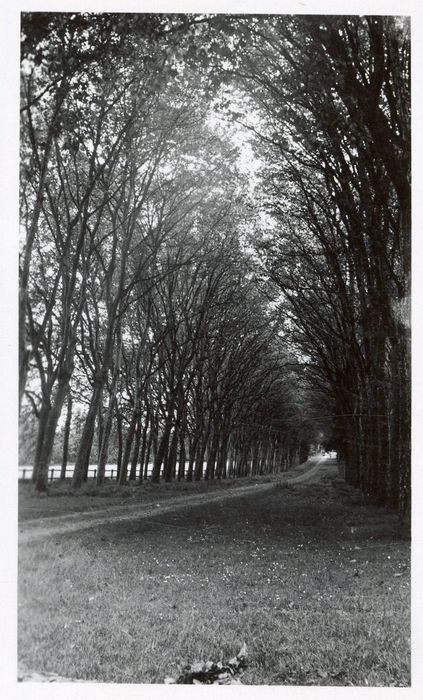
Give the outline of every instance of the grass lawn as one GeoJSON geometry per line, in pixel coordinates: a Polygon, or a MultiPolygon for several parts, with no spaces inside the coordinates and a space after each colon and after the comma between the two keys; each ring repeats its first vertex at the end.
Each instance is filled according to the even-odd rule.
{"type": "Polygon", "coordinates": [[[110,682],[161,683],[166,676],[177,676],[184,665],[200,660],[225,661],[235,655],[246,641],[250,659],[241,681],[246,684],[402,686],[410,684],[409,564],[410,542],[393,515],[340,493],[327,479],[327,483],[279,487],[261,496],[250,495],[231,501],[187,508],[156,520],[110,524],[67,535],[50,537],[19,547],[19,659],[24,668],[57,673],[66,677],[110,682]]]}
{"type": "Polygon", "coordinates": [[[94,511],[122,505],[151,504],[157,502],[163,502],[176,496],[219,491],[223,492],[232,489],[251,483],[260,483],[278,479],[278,475],[266,475],[253,478],[248,477],[231,480],[195,481],[191,482],[181,481],[154,483],[150,481],[122,486],[117,485],[116,482],[107,481],[99,488],[93,480],[88,481],[78,490],[72,490],[70,479],[64,482],[56,481],[50,484],[47,497],[38,495],[30,481],[20,481],[18,493],[19,522],[31,519],[88,511],[94,511]]]}

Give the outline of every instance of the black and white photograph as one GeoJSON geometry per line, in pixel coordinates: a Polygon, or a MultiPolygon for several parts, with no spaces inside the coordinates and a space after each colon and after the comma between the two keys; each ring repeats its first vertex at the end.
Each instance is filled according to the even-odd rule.
{"type": "Polygon", "coordinates": [[[412,221],[411,72],[418,82],[418,67],[410,60],[415,30],[407,4],[373,3],[369,12],[361,2],[329,12],[312,3],[239,4],[233,9],[139,4],[130,8],[30,5],[19,9],[19,69],[7,79],[16,85],[16,222],[7,226],[17,273],[9,298],[16,298],[15,464],[8,466],[15,511],[16,566],[14,680],[18,694],[31,684],[39,698],[44,684],[70,684],[68,698],[100,684],[148,686],[172,698],[180,685],[238,686],[229,692],[259,698],[262,691],[323,687],[336,698],[346,689],[412,689],[412,657],[411,568],[412,481],[411,456],[411,299],[412,221]]]}

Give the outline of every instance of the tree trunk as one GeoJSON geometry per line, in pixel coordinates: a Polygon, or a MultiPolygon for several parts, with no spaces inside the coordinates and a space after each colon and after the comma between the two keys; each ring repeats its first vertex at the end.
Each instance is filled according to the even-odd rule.
{"type": "Polygon", "coordinates": [[[66,477],[66,471],[68,459],[68,451],[70,431],[71,426],[72,414],[72,396],[69,392],[68,396],[67,409],[67,413],[64,431],[63,447],[60,480],[64,481],[66,477]]]}
{"type": "Polygon", "coordinates": [[[228,476],[229,478],[233,478],[234,474],[235,456],[235,449],[234,445],[233,440],[232,438],[230,441],[229,455],[228,476]]]}
{"type": "Polygon", "coordinates": [[[218,433],[216,429],[213,434],[210,446],[206,467],[205,476],[204,475],[205,480],[214,479],[215,471],[216,458],[219,440],[218,433]]]}
{"type": "Polygon", "coordinates": [[[109,398],[109,402],[107,411],[107,415],[103,430],[102,440],[100,450],[97,471],[97,484],[100,485],[104,484],[105,471],[108,455],[110,437],[113,420],[115,396],[111,393],[109,398]]]}
{"type": "Polygon", "coordinates": [[[95,383],[89,408],[85,421],[76,460],[72,483],[72,487],[76,489],[81,487],[84,476],[87,472],[93,442],[96,419],[102,395],[103,386],[106,378],[101,374],[98,378],[95,383]]]}
{"type": "Polygon", "coordinates": [[[117,465],[117,472],[116,481],[119,482],[121,467],[122,463],[123,441],[122,422],[122,418],[117,401],[116,400],[115,405],[116,425],[118,442],[117,465]]]}
{"type": "Polygon", "coordinates": [[[144,479],[147,480],[148,476],[148,470],[150,458],[151,450],[153,439],[151,432],[149,433],[147,444],[146,453],[144,465],[144,479]]]}
{"type": "Polygon", "coordinates": [[[37,439],[35,453],[32,476],[32,481],[35,485],[37,479],[42,448],[44,440],[45,431],[48,417],[51,407],[50,403],[44,403],[39,412],[38,420],[38,424],[37,439]]]}
{"type": "Polygon", "coordinates": [[[140,466],[139,481],[142,482],[144,477],[144,464],[146,455],[147,447],[147,435],[149,424],[149,417],[148,404],[147,407],[147,411],[142,432],[141,448],[140,459],[139,458],[140,466]]]}
{"type": "Polygon", "coordinates": [[[120,472],[119,475],[119,484],[122,485],[126,484],[127,480],[127,476],[128,466],[135,434],[136,427],[137,421],[137,415],[134,407],[127,433],[120,472]]]}
{"type": "Polygon", "coordinates": [[[193,474],[195,459],[197,444],[198,441],[196,437],[193,439],[189,437],[189,449],[188,447],[189,455],[189,460],[188,467],[186,475],[186,481],[193,481],[193,474]]]}
{"type": "Polygon", "coordinates": [[[57,426],[65,399],[69,389],[69,385],[71,374],[71,373],[62,376],[59,380],[53,403],[46,418],[42,446],[40,451],[36,479],[36,489],[40,492],[46,492],[48,487],[48,472],[57,426]]]}
{"type": "Polygon", "coordinates": [[[259,465],[259,443],[257,437],[254,440],[253,446],[252,459],[252,471],[253,475],[258,473],[259,465]]]}
{"type": "Polygon", "coordinates": [[[229,434],[225,431],[222,437],[219,451],[218,455],[216,475],[216,479],[226,478],[226,468],[227,462],[228,446],[229,434]]]}
{"type": "Polygon", "coordinates": [[[204,459],[208,438],[208,435],[203,438],[204,439],[199,441],[197,448],[196,460],[194,474],[194,480],[197,481],[201,480],[203,475],[204,459]]]}
{"type": "Polygon", "coordinates": [[[99,460],[100,454],[103,437],[104,425],[103,401],[103,394],[102,398],[99,404],[97,419],[97,463],[99,460]]]}
{"type": "MultiPolygon", "coordinates": [[[[96,418],[102,398],[103,389],[106,382],[109,370],[113,362],[114,349],[116,354],[115,365],[113,375],[113,387],[116,380],[117,374],[117,370],[120,364],[121,336],[120,325],[116,325],[115,318],[117,306],[116,300],[112,309],[103,350],[103,363],[100,369],[96,372],[90,404],[84,425],[77,456],[72,483],[72,488],[80,488],[83,479],[87,472],[93,442],[96,418]],[[116,341],[116,351],[114,344],[116,341]]],[[[118,415],[118,407],[116,403],[117,417],[118,415]]]]}
{"type": "Polygon", "coordinates": [[[165,466],[164,473],[165,481],[168,482],[172,481],[174,474],[176,466],[177,456],[177,449],[179,437],[179,430],[177,424],[174,428],[167,457],[165,460],[165,466]]]}
{"type": "Polygon", "coordinates": [[[169,420],[165,424],[164,430],[158,446],[157,452],[154,461],[153,469],[151,478],[154,483],[158,483],[160,480],[160,476],[161,468],[167,454],[171,430],[171,424],[169,420]]]}
{"type": "Polygon", "coordinates": [[[181,433],[180,438],[180,445],[178,465],[178,469],[177,480],[180,481],[185,478],[185,470],[186,454],[185,441],[183,433],[181,433]]]}
{"type": "MultiPolygon", "coordinates": [[[[130,472],[129,477],[129,481],[135,481],[139,454],[140,450],[141,439],[142,427],[141,415],[139,415],[136,428],[134,446],[132,455],[131,460],[130,472]]],[[[142,472],[142,468],[140,468],[140,472],[142,472]]]]}

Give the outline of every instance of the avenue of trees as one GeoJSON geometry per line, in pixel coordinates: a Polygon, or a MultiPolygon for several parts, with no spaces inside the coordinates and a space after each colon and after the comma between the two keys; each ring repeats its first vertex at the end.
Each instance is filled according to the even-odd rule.
{"type": "Polygon", "coordinates": [[[334,411],[332,441],[345,463],[347,482],[402,511],[408,507],[410,474],[410,374],[409,347],[410,249],[410,60],[408,26],[405,19],[388,17],[260,19],[237,70],[244,87],[265,110],[263,136],[268,206],[276,222],[274,236],[262,245],[262,264],[272,286],[284,296],[279,309],[288,334],[308,363],[317,385],[322,384],[331,397],[334,411]]]}
{"type": "Polygon", "coordinates": [[[282,470],[305,458],[321,427],[328,447],[337,450],[344,463],[347,482],[403,513],[410,499],[410,369],[409,346],[410,249],[410,157],[409,30],[405,19],[389,17],[340,17],[34,14],[22,15],[20,342],[20,390],[22,431],[32,450],[36,489],[46,490],[51,459],[59,449],[64,469],[71,452],[75,466],[72,484],[77,489],[87,477],[88,463],[97,463],[97,482],[102,484],[110,454],[117,461],[119,483],[145,478],[151,462],[153,480],[223,478],[282,470]],[[251,143],[256,157],[249,171],[240,141],[251,143]]]}

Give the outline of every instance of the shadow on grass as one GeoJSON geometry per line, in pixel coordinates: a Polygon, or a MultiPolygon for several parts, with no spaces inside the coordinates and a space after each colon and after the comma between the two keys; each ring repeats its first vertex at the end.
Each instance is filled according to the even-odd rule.
{"type": "Polygon", "coordinates": [[[108,682],[161,683],[168,675],[175,677],[186,664],[231,658],[245,641],[249,649],[249,663],[241,680],[246,684],[399,686],[409,684],[409,537],[394,515],[356,500],[353,494],[340,492],[328,479],[326,483],[274,488],[266,494],[243,496],[235,500],[185,508],[150,520],[111,523],[75,534],[49,538],[21,548],[19,578],[19,657],[25,667],[69,677],[108,682]]]}

